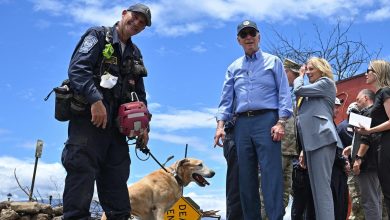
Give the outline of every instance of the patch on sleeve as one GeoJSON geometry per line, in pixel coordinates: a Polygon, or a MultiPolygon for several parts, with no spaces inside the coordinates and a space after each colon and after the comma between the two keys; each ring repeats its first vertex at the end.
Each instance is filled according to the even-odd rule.
{"type": "Polygon", "coordinates": [[[85,37],[83,42],[78,51],[81,53],[88,53],[91,49],[98,41],[98,40],[95,36],[89,35],[85,37]]]}

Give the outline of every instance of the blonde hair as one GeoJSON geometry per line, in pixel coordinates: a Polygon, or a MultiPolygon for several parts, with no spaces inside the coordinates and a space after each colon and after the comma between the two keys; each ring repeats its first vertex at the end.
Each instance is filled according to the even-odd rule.
{"type": "Polygon", "coordinates": [[[384,60],[374,60],[370,62],[370,67],[375,71],[371,72],[376,76],[376,85],[380,88],[386,87],[390,87],[390,63],[384,60]]]}
{"type": "Polygon", "coordinates": [[[316,69],[320,70],[320,73],[321,71],[323,77],[327,77],[331,79],[332,80],[334,80],[333,71],[332,73],[332,68],[329,63],[325,59],[317,57],[311,57],[307,62],[307,63],[311,63],[316,69]]]}

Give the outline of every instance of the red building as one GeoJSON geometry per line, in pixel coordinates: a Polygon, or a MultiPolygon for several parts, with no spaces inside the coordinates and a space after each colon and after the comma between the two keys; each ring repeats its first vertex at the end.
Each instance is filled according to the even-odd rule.
{"type": "Polygon", "coordinates": [[[375,88],[371,85],[366,84],[366,80],[365,73],[361,73],[363,74],[356,75],[346,79],[341,80],[336,82],[337,90],[337,97],[341,100],[342,104],[340,111],[335,120],[336,124],[340,123],[343,120],[347,118],[347,116],[346,111],[350,103],[354,102],[359,91],[366,88],[375,91],[375,88]]]}

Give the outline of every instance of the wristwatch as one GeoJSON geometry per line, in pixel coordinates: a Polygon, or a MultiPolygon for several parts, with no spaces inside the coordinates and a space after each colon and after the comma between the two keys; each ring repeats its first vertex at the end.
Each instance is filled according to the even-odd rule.
{"type": "Polygon", "coordinates": [[[363,157],[356,154],[355,156],[355,160],[359,160],[363,161],[363,157]]]}
{"type": "Polygon", "coordinates": [[[286,124],[286,120],[280,119],[276,122],[279,124],[283,126],[284,128],[286,124]]]}

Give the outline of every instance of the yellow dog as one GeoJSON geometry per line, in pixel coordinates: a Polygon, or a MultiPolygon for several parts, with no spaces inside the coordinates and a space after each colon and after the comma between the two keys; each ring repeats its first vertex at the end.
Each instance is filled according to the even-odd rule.
{"type": "MultiPolygon", "coordinates": [[[[187,186],[191,181],[202,187],[210,184],[203,177],[210,178],[214,176],[215,172],[207,167],[202,160],[191,158],[187,158],[178,161],[169,167],[166,167],[167,172],[162,169],[160,169],[151,173],[132,185],[128,187],[131,207],[131,215],[142,220],[164,220],[164,213],[176,203],[182,195],[181,187],[187,186]]],[[[103,212],[102,220],[107,220],[105,215],[103,212]]]]}

